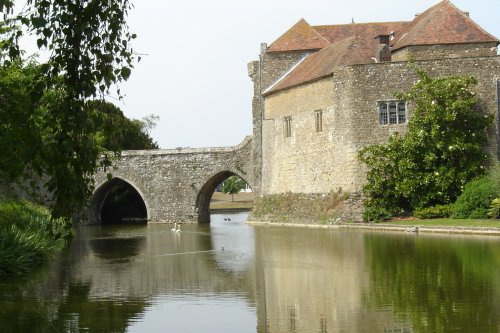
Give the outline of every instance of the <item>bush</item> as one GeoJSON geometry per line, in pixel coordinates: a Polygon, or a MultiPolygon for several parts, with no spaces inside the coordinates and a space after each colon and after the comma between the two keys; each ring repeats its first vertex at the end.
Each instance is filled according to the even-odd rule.
{"type": "Polygon", "coordinates": [[[490,176],[486,176],[472,181],[467,184],[466,185],[462,194],[457,199],[453,205],[452,214],[452,218],[487,218],[490,206],[493,199],[499,196],[498,190],[496,185],[490,176]]]}
{"type": "Polygon", "coordinates": [[[384,208],[373,206],[371,207],[367,207],[364,212],[363,215],[363,221],[368,222],[373,222],[377,223],[381,221],[389,220],[392,216],[390,212],[384,208]]]}
{"type": "Polygon", "coordinates": [[[489,159],[483,148],[487,141],[487,129],[493,124],[493,117],[483,112],[478,112],[478,100],[475,92],[477,80],[470,76],[458,77],[443,77],[433,78],[423,70],[416,68],[414,64],[410,64],[420,78],[408,92],[395,94],[396,99],[409,101],[415,106],[405,134],[399,135],[392,135],[386,143],[367,146],[359,150],[359,160],[368,166],[367,181],[362,190],[368,199],[368,207],[383,207],[392,212],[411,211],[439,204],[443,205],[450,204],[461,194],[464,185],[471,180],[483,175],[489,159]]]}
{"type": "Polygon", "coordinates": [[[13,275],[20,274],[40,265],[55,248],[58,241],[71,236],[71,225],[67,219],[53,219],[48,210],[44,207],[27,202],[6,202],[0,204],[0,275],[13,275]]]}
{"type": "Polygon", "coordinates": [[[452,209],[451,205],[436,205],[434,206],[416,210],[414,214],[417,217],[424,219],[430,219],[448,217],[452,214],[452,209]]]}
{"type": "Polygon", "coordinates": [[[492,218],[497,219],[500,217],[500,198],[496,198],[492,200],[490,207],[488,211],[488,217],[492,218]]]}

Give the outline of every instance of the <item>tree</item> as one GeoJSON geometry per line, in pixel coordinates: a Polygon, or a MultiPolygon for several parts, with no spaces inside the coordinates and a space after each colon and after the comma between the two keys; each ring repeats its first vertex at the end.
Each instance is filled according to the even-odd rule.
{"type": "Polygon", "coordinates": [[[410,211],[439,204],[449,204],[459,196],[467,182],[485,173],[485,168],[488,163],[488,155],[482,150],[487,141],[486,129],[492,124],[492,116],[480,112],[477,98],[473,89],[477,82],[473,77],[449,77],[431,78],[424,70],[416,69],[419,80],[408,92],[395,94],[397,98],[411,102],[415,107],[405,135],[395,135],[390,138],[388,143],[364,147],[359,153],[359,159],[369,167],[367,183],[363,189],[368,198],[367,206],[384,208],[392,212],[410,211]]]}
{"type": "Polygon", "coordinates": [[[246,183],[240,177],[236,176],[229,176],[222,184],[221,191],[227,194],[231,194],[232,201],[234,202],[234,194],[238,193],[243,189],[246,187],[246,183]]]}
{"type": "Polygon", "coordinates": [[[149,114],[149,115],[142,118],[143,127],[143,131],[148,135],[150,135],[152,130],[156,127],[157,123],[160,119],[161,118],[157,115],[153,114],[149,114]]]}
{"type": "Polygon", "coordinates": [[[102,147],[110,151],[134,150],[155,149],[159,148],[158,144],[154,142],[149,133],[148,128],[154,128],[159,117],[155,115],[150,115],[147,122],[140,120],[127,118],[119,108],[113,104],[104,100],[92,100],[87,105],[88,112],[98,112],[103,119],[102,126],[100,132],[102,141],[100,143],[102,147]],[[111,127],[112,131],[107,130],[111,127]]]}
{"type": "MultiPolygon", "coordinates": [[[[87,102],[108,92],[113,85],[129,78],[135,56],[129,42],[136,36],[129,33],[126,18],[131,5],[128,0],[52,0],[42,1],[28,0],[22,13],[13,16],[13,1],[0,0],[0,9],[5,20],[0,23],[0,31],[3,35],[0,44],[0,59],[1,75],[0,98],[2,105],[2,136],[0,140],[2,151],[2,167],[21,156],[22,167],[15,163],[0,174],[9,181],[32,172],[47,179],[44,185],[47,191],[53,195],[52,212],[54,216],[71,216],[74,211],[83,206],[93,190],[93,176],[98,169],[106,170],[111,164],[111,160],[119,151],[109,152],[99,144],[103,118],[101,113],[87,110],[87,102]],[[14,28],[21,23],[37,36],[37,47],[50,51],[50,58],[47,63],[39,64],[21,59],[21,54],[17,42],[22,30],[14,28]],[[30,132],[26,138],[16,132],[24,133],[30,132]]],[[[114,129],[108,126],[108,132],[114,129]]]]}

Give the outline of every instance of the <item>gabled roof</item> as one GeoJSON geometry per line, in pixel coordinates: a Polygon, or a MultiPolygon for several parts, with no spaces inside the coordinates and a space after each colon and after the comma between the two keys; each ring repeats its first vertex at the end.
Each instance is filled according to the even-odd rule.
{"type": "Polygon", "coordinates": [[[264,94],[272,93],[326,77],[332,74],[335,68],[341,65],[349,65],[367,63],[372,62],[373,46],[359,36],[352,36],[329,46],[318,52],[308,56],[294,69],[282,78],[274,85],[269,88],[264,94]]]}
{"type": "Polygon", "coordinates": [[[441,45],[446,44],[477,43],[494,42],[499,43],[498,39],[488,33],[448,0],[443,0],[423,13],[418,16],[408,25],[402,30],[397,32],[392,48],[395,50],[408,46],[417,45],[441,45]]]}
{"type": "Polygon", "coordinates": [[[357,35],[369,42],[378,43],[374,38],[380,35],[390,35],[391,32],[398,31],[407,26],[411,22],[400,21],[402,22],[385,22],[363,23],[336,25],[326,25],[314,26],[313,28],[331,43],[334,43],[344,39],[349,36],[357,35]]]}
{"type": "Polygon", "coordinates": [[[311,26],[303,19],[301,19],[292,27],[269,46],[266,52],[281,52],[288,51],[311,50],[316,50],[324,48],[330,45],[330,42],[322,36],[311,26]]]}

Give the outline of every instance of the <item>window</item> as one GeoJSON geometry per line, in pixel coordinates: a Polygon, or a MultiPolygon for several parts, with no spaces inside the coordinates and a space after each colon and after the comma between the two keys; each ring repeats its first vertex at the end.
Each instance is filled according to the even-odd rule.
{"type": "Polygon", "coordinates": [[[379,120],[380,124],[384,124],[383,125],[388,123],[388,119],[387,104],[385,103],[381,103],[379,106],[379,120]]]}
{"type": "Polygon", "coordinates": [[[402,124],[406,123],[407,116],[406,115],[406,103],[403,101],[390,101],[386,102],[378,102],[379,122],[381,125],[392,124],[402,124]]]}
{"type": "Polygon", "coordinates": [[[406,104],[402,102],[401,102],[399,103],[398,104],[398,123],[401,124],[406,122],[406,104]]]}
{"type": "Polygon", "coordinates": [[[284,118],[284,137],[291,137],[291,124],[292,118],[289,116],[284,118]]]}
{"type": "Polygon", "coordinates": [[[397,114],[396,109],[397,111],[397,106],[395,102],[391,102],[390,104],[389,102],[389,123],[392,124],[397,124],[397,114]]]}
{"type": "Polygon", "coordinates": [[[323,122],[322,117],[323,112],[322,110],[318,110],[314,112],[315,114],[315,128],[316,132],[322,132],[322,124],[323,122]]]}

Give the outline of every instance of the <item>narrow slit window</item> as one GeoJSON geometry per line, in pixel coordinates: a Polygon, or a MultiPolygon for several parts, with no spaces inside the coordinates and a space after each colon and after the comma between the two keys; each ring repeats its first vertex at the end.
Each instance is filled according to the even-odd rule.
{"type": "Polygon", "coordinates": [[[287,137],[291,137],[291,124],[292,118],[290,117],[285,117],[284,120],[284,136],[287,137]]]}
{"type": "Polygon", "coordinates": [[[317,110],[319,111],[315,111],[315,128],[316,132],[322,132],[323,128],[323,118],[322,120],[323,111],[321,110],[317,110]]]}

